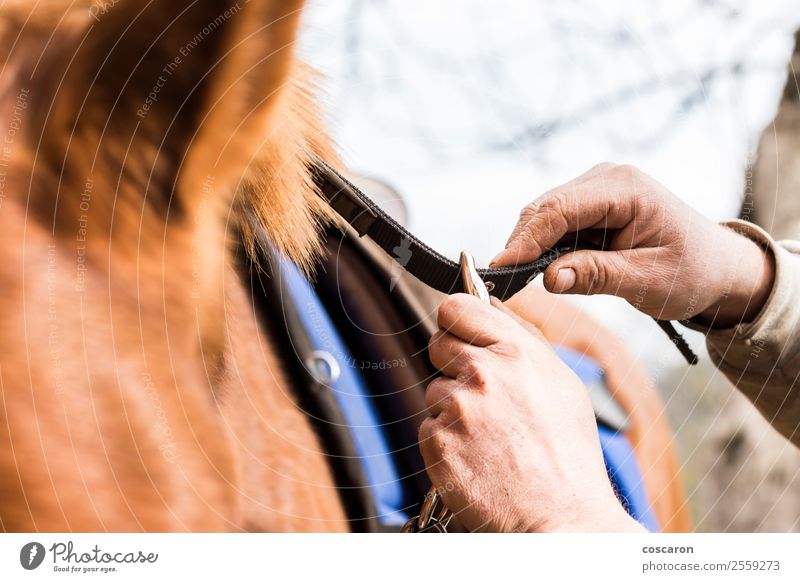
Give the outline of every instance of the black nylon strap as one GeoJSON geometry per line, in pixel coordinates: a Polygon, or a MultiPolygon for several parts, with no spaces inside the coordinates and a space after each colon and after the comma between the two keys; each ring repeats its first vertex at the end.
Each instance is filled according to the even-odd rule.
{"type": "MultiPolygon", "coordinates": [[[[404,269],[425,284],[441,292],[448,294],[464,292],[459,264],[446,258],[418,239],[386,213],[352,183],[319,158],[311,169],[317,186],[332,208],[361,236],[367,236],[395,260],[404,269]]],[[[594,246],[576,242],[577,243],[551,248],[534,262],[522,265],[489,269],[477,269],[492,296],[505,300],[519,291],[561,256],[576,250],[598,248],[594,246]]],[[[670,322],[656,320],[687,361],[693,365],[699,360],[684,339],[670,322]]]]}

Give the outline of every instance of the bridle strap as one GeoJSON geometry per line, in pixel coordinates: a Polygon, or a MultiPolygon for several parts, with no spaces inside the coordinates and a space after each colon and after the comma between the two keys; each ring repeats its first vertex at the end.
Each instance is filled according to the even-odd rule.
{"type": "MultiPolygon", "coordinates": [[[[445,257],[418,239],[386,213],[357,187],[324,161],[319,158],[311,169],[316,184],[320,192],[337,214],[355,230],[360,237],[367,236],[409,273],[430,287],[445,294],[462,293],[464,289],[459,264],[445,257]]],[[[597,246],[577,241],[571,244],[556,246],[544,252],[540,258],[533,262],[512,267],[477,269],[478,273],[492,295],[502,300],[509,298],[522,289],[557,259],[570,252],[586,249],[597,249],[597,246]]],[[[698,359],[682,336],[669,321],[656,320],[689,364],[696,364],[698,359]]]]}

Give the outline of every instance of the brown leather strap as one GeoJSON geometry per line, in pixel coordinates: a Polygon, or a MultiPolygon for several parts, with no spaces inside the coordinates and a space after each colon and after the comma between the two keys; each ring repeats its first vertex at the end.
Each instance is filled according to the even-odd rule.
{"type": "MultiPolygon", "coordinates": [[[[312,170],[317,187],[334,210],[361,236],[366,235],[371,239],[409,273],[430,287],[447,294],[464,292],[459,264],[445,257],[418,239],[391,217],[347,179],[319,158],[312,170]]],[[[558,246],[548,250],[534,262],[517,266],[488,269],[478,269],[478,273],[492,295],[504,301],[515,294],[564,254],[583,249],[597,249],[596,245],[577,241],[558,246]]],[[[656,320],[659,326],[668,336],[690,365],[696,364],[698,359],[682,336],[669,321],[656,320]]]]}

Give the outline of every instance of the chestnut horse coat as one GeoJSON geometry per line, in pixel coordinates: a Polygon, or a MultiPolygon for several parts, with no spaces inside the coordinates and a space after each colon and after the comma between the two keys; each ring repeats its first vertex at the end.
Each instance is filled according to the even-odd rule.
{"type": "Polygon", "coordinates": [[[348,525],[320,442],[286,387],[286,378],[269,339],[258,327],[253,308],[232,260],[238,240],[256,240],[249,232],[264,227],[275,247],[307,268],[318,249],[317,229],[328,218],[306,170],[311,155],[333,158],[318,123],[309,76],[293,55],[302,2],[294,0],[58,2],[7,2],[2,14],[2,180],[0,187],[0,289],[0,529],[7,531],[343,531],[348,525]]]}

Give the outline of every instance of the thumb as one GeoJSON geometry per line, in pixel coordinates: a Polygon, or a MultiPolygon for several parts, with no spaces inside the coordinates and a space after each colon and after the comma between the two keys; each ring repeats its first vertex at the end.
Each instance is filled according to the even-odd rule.
{"type": "Polygon", "coordinates": [[[542,254],[543,248],[539,243],[530,236],[528,236],[516,231],[512,234],[507,243],[505,248],[493,258],[489,265],[491,268],[529,263],[534,261],[542,254]]]}
{"type": "Polygon", "coordinates": [[[549,292],[591,295],[596,294],[607,294],[627,297],[631,292],[635,293],[639,286],[639,270],[633,260],[633,251],[577,251],[564,256],[549,267],[544,274],[544,286],[549,292]]]}

